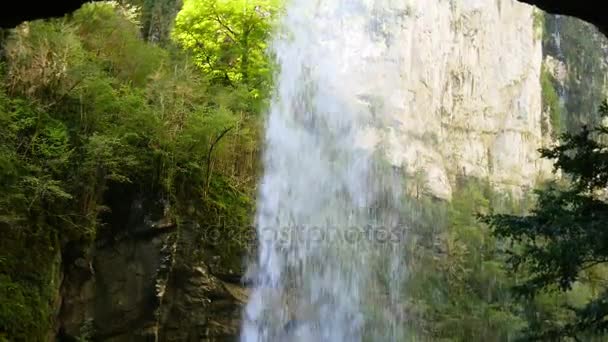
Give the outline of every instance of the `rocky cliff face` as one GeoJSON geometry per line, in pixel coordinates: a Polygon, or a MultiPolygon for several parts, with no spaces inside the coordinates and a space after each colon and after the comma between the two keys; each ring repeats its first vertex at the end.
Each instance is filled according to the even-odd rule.
{"type": "Polygon", "coordinates": [[[111,238],[100,238],[92,249],[83,251],[67,251],[64,255],[61,288],[58,298],[56,325],[58,340],[63,341],[89,340],[118,342],[177,341],[221,341],[234,339],[238,335],[241,307],[246,299],[246,290],[240,283],[239,263],[233,268],[222,261],[227,257],[220,248],[203,238],[203,229],[194,222],[173,223],[166,220],[157,206],[141,199],[135,199],[123,210],[114,210],[118,217],[105,218],[118,230],[111,238]]]}
{"type": "Polygon", "coordinates": [[[595,125],[599,119],[597,112],[598,106],[606,97],[606,90],[608,66],[608,39],[593,26],[577,19],[558,15],[546,15],[544,22],[543,49],[544,53],[544,69],[549,79],[545,81],[545,87],[551,87],[558,97],[558,107],[562,130],[576,131],[584,125],[595,125]]]}
{"type": "MultiPolygon", "coordinates": [[[[386,109],[394,123],[389,132],[381,132],[390,162],[396,166],[404,166],[408,173],[424,175],[423,183],[429,192],[440,198],[449,199],[455,179],[458,175],[471,176],[488,180],[497,187],[515,191],[532,186],[538,178],[547,174],[551,169],[540,161],[537,151],[548,140],[540,125],[545,118],[542,112],[540,76],[542,60],[542,24],[535,24],[537,14],[534,8],[511,0],[497,0],[489,1],[465,0],[461,1],[410,1],[405,10],[405,17],[385,22],[384,31],[392,33],[391,42],[396,46],[386,48],[394,58],[394,70],[399,70],[400,97],[386,109]]],[[[377,82],[386,82],[381,77],[377,82]]]]}

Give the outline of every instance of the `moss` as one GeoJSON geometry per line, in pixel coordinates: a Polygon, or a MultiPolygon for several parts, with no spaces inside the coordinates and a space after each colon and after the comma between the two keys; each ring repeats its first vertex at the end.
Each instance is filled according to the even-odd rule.
{"type": "Polygon", "coordinates": [[[536,8],[533,12],[533,26],[535,35],[535,39],[542,39],[544,30],[545,30],[545,14],[544,12],[537,9],[536,8]]]}
{"type": "Polygon", "coordinates": [[[59,284],[58,278],[60,261],[58,249],[55,248],[56,242],[49,233],[40,232],[36,234],[6,229],[0,243],[0,334],[15,341],[42,341],[52,329],[51,317],[55,309],[56,296],[59,284]]]}
{"type": "Polygon", "coordinates": [[[557,82],[550,72],[544,67],[541,69],[541,79],[540,79],[542,91],[542,96],[543,112],[548,113],[549,115],[549,122],[550,126],[548,128],[544,119],[541,126],[544,134],[551,132],[552,136],[557,137],[561,132],[561,123],[562,119],[560,101],[559,97],[556,90],[556,84],[557,82]]]}

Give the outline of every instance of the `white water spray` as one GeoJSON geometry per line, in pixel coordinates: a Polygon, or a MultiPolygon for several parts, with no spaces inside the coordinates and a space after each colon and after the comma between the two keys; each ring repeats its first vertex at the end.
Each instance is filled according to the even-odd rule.
{"type": "Polygon", "coordinates": [[[397,205],[402,187],[396,175],[380,161],[382,138],[390,112],[402,98],[397,54],[393,51],[390,33],[384,30],[385,21],[400,21],[407,10],[402,1],[380,0],[293,0],[288,5],[281,32],[271,45],[281,70],[276,83],[276,92],[266,127],[265,171],[260,190],[256,223],[259,235],[259,258],[254,274],[255,286],[244,315],[242,341],[393,341],[402,339],[404,314],[399,302],[406,270],[398,246],[403,240],[397,205]]]}

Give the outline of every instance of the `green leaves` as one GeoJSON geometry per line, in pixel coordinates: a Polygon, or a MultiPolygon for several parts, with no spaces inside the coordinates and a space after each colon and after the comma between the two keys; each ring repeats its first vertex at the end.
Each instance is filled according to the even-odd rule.
{"type": "MultiPolygon", "coordinates": [[[[512,294],[509,289],[514,282],[504,267],[505,256],[497,244],[488,227],[477,219],[479,214],[486,213],[492,208],[499,209],[502,196],[492,191],[490,186],[485,182],[473,179],[461,179],[455,190],[451,203],[447,203],[447,211],[445,221],[439,220],[437,210],[431,210],[428,225],[424,230],[434,230],[436,235],[428,237],[420,236],[421,240],[415,243],[410,269],[412,275],[408,283],[407,293],[413,300],[412,309],[419,317],[421,326],[414,325],[412,329],[419,330],[430,340],[463,341],[475,340],[492,341],[504,341],[513,340],[518,334],[519,330],[526,326],[526,319],[521,313],[523,305],[512,294]]],[[[427,210],[438,204],[424,203],[427,210]]],[[[506,206],[507,211],[514,209],[506,206]]]]}
{"type": "Polygon", "coordinates": [[[605,77],[607,69],[605,62],[605,52],[603,48],[605,38],[594,26],[571,17],[561,16],[547,16],[545,23],[545,31],[543,49],[549,54],[565,64],[568,76],[562,82],[564,101],[564,108],[563,127],[569,131],[579,130],[583,125],[594,125],[598,122],[596,114],[597,106],[604,99],[606,84],[605,77]],[[554,36],[558,32],[560,37],[559,44],[555,44],[554,36]]]}
{"type": "MultiPolygon", "coordinates": [[[[560,145],[540,151],[543,157],[555,160],[555,169],[566,176],[567,182],[551,182],[536,192],[538,197],[536,206],[528,216],[492,215],[484,219],[492,226],[496,236],[514,243],[509,260],[510,265],[523,279],[516,289],[524,296],[533,298],[555,289],[570,294],[582,285],[597,289],[580,306],[569,308],[573,315],[560,324],[540,328],[541,332],[530,331],[533,338],[548,338],[585,336],[585,334],[604,334],[608,326],[604,322],[608,314],[605,304],[608,297],[605,283],[607,279],[606,266],[608,262],[608,231],[605,226],[608,221],[608,204],[605,198],[605,190],[608,183],[608,160],[607,147],[604,143],[608,131],[604,125],[591,129],[584,127],[578,134],[564,134],[560,145]],[[594,274],[592,279],[588,274],[594,274]]],[[[600,117],[608,116],[608,107],[605,103],[600,109],[600,117]]]]}
{"type": "Polygon", "coordinates": [[[51,201],[65,199],[73,199],[72,195],[64,191],[60,181],[54,180],[47,177],[41,179],[36,177],[28,176],[23,177],[22,183],[25,189],[32,194],[32,202],[29,206],[35,206],[35,201],[42,200],[51,201]]]}
{"type": "MultiPolygon", "coordinates": [[[[95,238],[111,238],[110,234],[125,234],[123,223],[135,198],[144,197],[151,202],[165,203],[170,210],[164,213],[168,221],[195,220],[205,229],[219,229],[228,236],[216,252],[230,254],[230,270],[241,266],[240,254],[246,246],[244,241],[231,238],[245,236],[252,213],[251,199],[258,170],[260,111],[270,88],[270,66],[264,53],[274,8],[270,1],[255,6],[245,1],[189,1],[183,14],[194,26],[182,22],[179,31],[205,35],[214,64],[201,65],[202,50],[193,49],[194,61],[170,45],[154,45],[142,40],[138,18],[147,27],[165,20],[151,17],[170,8],[159,9],[146,0],[142,17],[131,7],[126,8],[116,2],[89,3],[68,18],[27,23],[16,29],[6,41],[6,65],[1,65],[0,98],[0,286],[0,340],[45,340],[49,332],[57,288],[58,259],[66,245],[86,250],[95,238]],[[222,80],[219,68],[228,73],[229,83],[222,80]],[[211,13],[217,17],[200,18],[211,13]]],[[[167,32],[150,32],[150,36],[167,32]]]]}
{"type": "Polygon", "coordinates": [[[251,99],[265,99],[268,95],[272,75],[271,65],[266,54],[266,42],[269,38],[273,27],[273,18],[279,10],[279,1],[273,0],[254,1],[238,0],[187,0],[177,18],[173,37],[182,46],[192,52],[197,65],[217,83],[234,87],[241,86],[247,87],[251,99]]]}
{"type": "MultiPolygon", "coordinates": [[[[543,107],[543,111],[549,115],[548,123],[550,124],[550,130],[547,126],[547,123],[544,119],[541,125],[543,132],[551,132],[552,137],[558,137],[561,133],[562,126],[561,121],[562,121],[560,100],[556,90],[557,83],[552,74],[547,70],[547,66],[541,69],[541,86],[543,107]]],[[[544,13],[540,15],[544,17],[544,13]]]]}
{"type": "Polygon", "coordinates": [[[121,5],[104,2],[88,4],[74,14],[73,22],[77,25],[79,37],[87,50],[95,54],[98,60],[106,70],[110,71],[115,77],[138,86],[144,86],[151,75],[161,67],[162,63],[167,61],[168,53],[159,47],[147,43],[140,38],[139,28],[128,13],[121,5]]]}

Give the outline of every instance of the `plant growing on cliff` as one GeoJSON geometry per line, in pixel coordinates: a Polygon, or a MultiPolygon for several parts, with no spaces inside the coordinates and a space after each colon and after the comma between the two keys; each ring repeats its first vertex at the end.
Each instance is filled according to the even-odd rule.
{"type": "Polygon", "coordinates": [[[87,319],[81,324],[80,331],[80,335],[76,338],[77,342],[90,342],[93,338],[95,334],[95,330],[94,321],[93,319],[87,319]]]}
{"type": "Polygon", "coordinates": [[[561,134],[561,108],[559,96],[556,90],[556,81],[552,74],[543,66],[541,70],[541,80],[540,78],[542,95],[543,112],[549,114],[548,121],[551,127],[547,127],[547,121],[543,120],[541,126],[543,133],[550,132],[553,137],[556,138],[561,134]]]}
{"type": "MultiPolygon", "coordinates": [[[[491,215],[484,218],[493,228],[496,236],[512,243],[508,263],[521,279],[516,288],[521,295],[531,298],[537,298],[550,291],[570,292],[584,283],[592,285],[591,291],[578,304],[567,303],[568,315],[550,325],[540,323],[529,331],[529,338],[539,340],[555,340],[563,338],[571,338],[577,340],[590,339],[589,335],[608,334],[608,268],[608,231],[605,226],[608,221],[608,202],[604,191],[608,186],[608,147],[605,143],[608,132],[608,126],[600,125],[593,128],[583,127],[577,134],[563,134],[561,146],[541,150],[542,157],[555,160],[555,169],[567,176],[565,182],[550,182],[547,187],[537,190],[538,201],[535,208],[527,216],[501,215],[491,215]]],[[[608,104],[604,102],[599,112],[602,119],[608,117],[608,104]]]]}
{"type": "Polygon", "coordinates": [[[545,28],[545,13],[542,11],[538,9],[534,9],[532,14],[533,18],[533,25],[535,37],[535,39],[542,39],[545,28]]]}
{"type": "Polygon", "coordinates": [[[545,27],[543,39],[543,49],[545,54],[552,56],[563,63],[567,69],[567,76],[564,86],[564,110],[569,114],[563,118],[563,130],[573,132],[577,131],[584,125],[592,126],[596,124],[598,118],[595,106],[604,99],[606,90],[606,81],[605,77],[608,66],[606,62],[606,37],[597,30],[594,26],[573,17],[548,15],[545,18],[545,27]]]}
{"type": "MultiPolygon", "coordinates": [[[[186,216],[203,226],[221,227],[226,235],[234,227],[246,229],[251,213],[251,197],[257,169],[259,118],[256,114],[263,99],[251,97],[251,84],[245,84],[242,78],[234,78],[231,85],[226,85],[168,42],[163,45],[150,44],[143,38],[132,8],[125,9],[115,2],[97,2],[86,5],[67,18],[26,23],[12,31],[3,43],[3,63],[0,69],[0,249],[0,340],[21,341],[44,341],[52,329],[61,270],[74,262],[72,255],[84,255],[93,241],[136,237],[128,222],[133,201],[139,197],[167,205],[166,219],[177,222],[186,216]]],[[[258,47],[260,36],[251,35],[250,44],[258,47]]]]}

